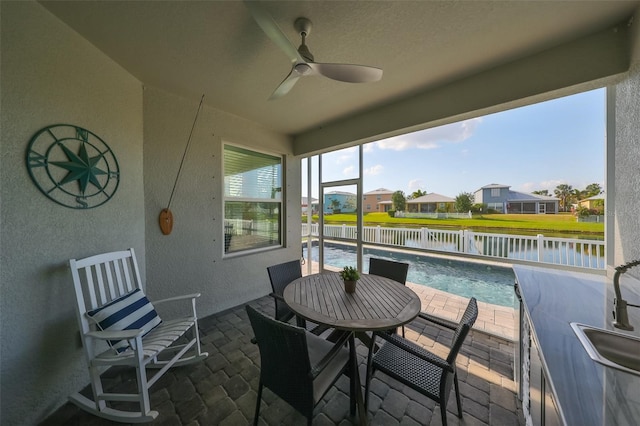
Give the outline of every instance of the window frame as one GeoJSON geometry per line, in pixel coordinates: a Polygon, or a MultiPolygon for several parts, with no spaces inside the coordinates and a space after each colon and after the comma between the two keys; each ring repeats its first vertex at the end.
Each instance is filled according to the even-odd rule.
{"type": "Polygon", "coordinates": [[[222,223],[223,225],[221,230],[223,243],[221,248],[223,258],[228,258],[248,255],[282,248],[286,246],[285,241],[286,236],[284,219],[286,216],[286,155],[245,145],[224,141],[222,143],[222,177],[221,181],[222,203],[222,223]],[[226,191],[226,177],[225,156],[227,147],[231,147],[246,151],[260,155],[260,154],[280,159],[280,195],[279,199],[264,199],[247,197],[228,197],[226,191]],[[226,238],[225,227],[227,201],[255,203],[279,203],[278,224],[278,244],[248,248],[230,252],[226,252],[226,238]]]}

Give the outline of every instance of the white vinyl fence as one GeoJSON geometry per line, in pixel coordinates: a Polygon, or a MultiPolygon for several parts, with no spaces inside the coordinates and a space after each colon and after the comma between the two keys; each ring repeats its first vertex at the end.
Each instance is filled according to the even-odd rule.
{"type": "MultiPolygon", "coordinates": [[[[573,266],[592,269],[605,269],[605,250],[604,241],[547,237],[541,234],[536,236],[484,233],[465,230],[452,231],[422,228],[389,228],[377,226],[363,228],[363,242],[368,243],[455,253],[463,253],[492,258],[511,259],[531,262],[573,266]]],[[[324,225],[324,237],[328,239],[341,240],[356,240],[356,226],[346,225],[324,225]]],[[[307,224],[302,224],[302,236],[318,236],[318,224],[312,224],[310,231],[307,224]]]]}
{"type": "Polygon", "coordinates": [[[225,219],[224,222],[225,230],[225,234],[232,235],[257,235],[265,237],[268,237],[278,233],[279,231],[277,222],[269,221],[258,221],[238,219],[225,219]]]}

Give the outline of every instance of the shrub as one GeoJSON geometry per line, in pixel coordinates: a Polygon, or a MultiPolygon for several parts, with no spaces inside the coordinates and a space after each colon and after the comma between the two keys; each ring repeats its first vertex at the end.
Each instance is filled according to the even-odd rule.
{"type": "Polygon", "coordinates": [[[586,217],[590,215],[591,213],[589,209],[583,206],[579,206],[576,210],[576,212],[575,212],[578,217],[586,217]]]}
{"type": "Polygon", "coordinates": [[[395,217],[395,210],[390,210],[387,212],[390,217],[395,217]]]}
{"type": "Polygon", "coordinates": [[[487,205],[482,203],[475,203],[477,204],[473,204],[471,208],[472,213],[483,213],[481,212],[487,213],[487,205]]]}

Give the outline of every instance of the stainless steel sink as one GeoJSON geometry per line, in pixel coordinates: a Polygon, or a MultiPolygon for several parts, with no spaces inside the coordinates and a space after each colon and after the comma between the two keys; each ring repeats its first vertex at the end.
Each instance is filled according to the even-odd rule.
{"type": "Polygon", "coordinates": [[[595,361],[606,366],[640,376],[640,339],[632,336],[574,322],[571,326],[583,346],[591,358],[595,361]]]}

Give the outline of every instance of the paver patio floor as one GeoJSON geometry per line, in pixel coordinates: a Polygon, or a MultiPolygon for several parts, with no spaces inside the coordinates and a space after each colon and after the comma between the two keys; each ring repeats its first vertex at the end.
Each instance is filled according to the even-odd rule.
{"type": "MultiPolygon", "coordinates": [[[[151,388],[151,406],[161,413],[151,425],[164,426],[196,426],[215,425],[230,426],[251,424],[254,413],[260,365],[259,350],[250,340],[253,334],[244,306],[238,307],[201,319],[200,324],[203,347],[210,354],[206,360],[195,365],[172,369],[151,388]]],[[[461,420],[456,415],[455,398],[451,398],[447,413],[448,424],[452,426],[467,425],[479,426],[484,425],[501,426],[524,425],[520,404],[515,394],[515,384],[513,378],[513,342],[475,329],[469,334],[457,359],[459,381],[464,413],[461,420]]],[[[370,425],[441,425],[440,408],[431,400],[377,372],[372,382],[372,393],[368,415],[370,425]]],[[[359,419],[349,416],[349,379],[343,376],[327,393],[316,409],[313,425],[356,425],[359,419]]],[[[286,403],[269,391],[264,390],[259,425],[304,425],[306,420],[286,403]]],[[[406,337],[442,355],[449,345],[452,334],[418,319],[406,327],[406,337]]],[[[95,417],[67,403],[40,425],[98,426],[119,424],[95,417]]],[[[107,389],[122,391],[134,385],[132,369],[113,368],[105,373],[107,389]]],[[[427,307],[452,319],[455,314],[454,302],[433,294],[427,307]],[[443,310],[438,311],[436,305],[443,305],[443,310]]],[[[271,316],[275,312],[271,297],[264,297],[248,303],[271,316]]],[[[357,350],[361,378],[365,378],[367,348],[359,343],[357,350]]]]}

